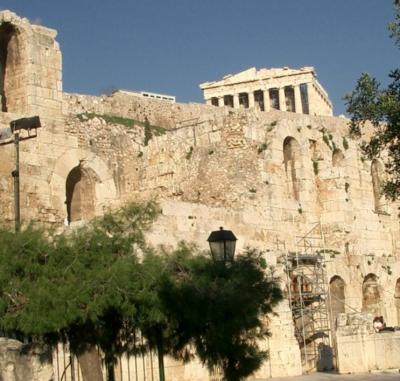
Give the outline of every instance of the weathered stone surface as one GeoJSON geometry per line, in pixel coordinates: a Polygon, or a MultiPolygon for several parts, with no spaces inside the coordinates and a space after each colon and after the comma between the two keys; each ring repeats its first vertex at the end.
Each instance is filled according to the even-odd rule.
{"type": "Polygon", "coordinates": [[[53,381],[53,369],[51,361],[51,352],[42,349],[37,347],[31,347],[16,340],[0,338],[0,379],[3,381],[53,381]]]}
{"type": "Polygon", "coordinates": [[[337,353],[338,357],[338,369],[340,373],[355,373],[368,372],[376,370],[397,369],[400,367],[400,331],[384,331],[378,333],[374,332],[372,325],[373,317],[371,314],[343,314],[339,317],[341,322],[336,333],[337,335],[338,349],[337,353]],[[347,319],[346,325],[341,324],[347,319]]]}

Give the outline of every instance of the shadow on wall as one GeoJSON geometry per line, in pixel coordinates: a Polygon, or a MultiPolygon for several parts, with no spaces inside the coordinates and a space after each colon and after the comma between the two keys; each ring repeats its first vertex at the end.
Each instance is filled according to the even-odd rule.
{"type": "Polygon", "coordinates": [[[0,27],[0,86],[1,108],[1,112],[20,112],[22,111],[21,107],[18,107],[19,100],[17,95],[21,93],[21,87],[25,81],[20,81],[23,73],[23,64],[21,56],[23,50],[21,46],[19,34],[18,30],[11,23],[3,23],[0,27]]]}
{"type": "Polygon", "coordinates": [[[300,186],[299,181],[300,159],[301,157],[300,146],[296,139],[292,137],[286,137],[283,143],[283,150],[284,160],[286,175],[288,179],[289,195],[293,195],[294,199],[298,202],[300,199],[300,186]]]}

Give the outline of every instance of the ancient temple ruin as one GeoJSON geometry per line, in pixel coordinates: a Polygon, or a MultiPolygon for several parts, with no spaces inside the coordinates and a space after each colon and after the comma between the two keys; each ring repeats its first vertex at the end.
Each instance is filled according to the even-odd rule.
{"type": "MultiPolygon", "coordinates": [[[[272,336],[262,344],[271,355],[252,379],[297,375],[304,372],[335,367],[344,372],[399,367],[400,334],[396,332],[379,336],[371,329],[372,316],[382,315],[390,326],[400,325],[400,231],[398,213],[399,203],[390,202],[381,196],[380,187],[386,175],[383,162],[363,159],[356,141],[348,135],[348,120],[332,116],[332,106],[326,93],[316,79],[314,68],[250,70],[201,85],[207,104],[185,104],[141,97],[122,91],[106,96],[90,96],[63,92],[61,78],[62,69],[61,54],[54,30],[35,25],[9,11],[1,11],[0,16],[0,89],[2,110],[0,114],[0,214],[5,223],[14,221],[13,184],[12,174],[15,158],[10,122],[22,117],[39,115],[42,122],[36,138],[22,141],[20,149],[21,215],[23,224],[32,221],[59,229],[68,229],[127,201],[157,198],[163,211],[147,237],[150,243],[171,246],[184,239],[206,249],[209,232],[220,226],[230,228],[238,238],[238,252],[248,245],[263,250],[267,262],[279,277],[286,296],[269,323],[272,336]],[[384,363],[366,354],[374,343],[386,348],[384,363]],[[151,139],[144,141],[144,121],[150,123],[151,139]]],[[[155,357],[122,356],[116,368],[116,380],[157,381],[155,357]]],[[[184,365],[167,359],[167,379],[181,381],[219,380],[219,374],[210,374],[197,361],[184,365]]],[[[59,381],[66,368],[67,380],[78,379],[79,369],[60,345],[53,355],[54,380],[59,381]]],[[[6,368],[18,381],[17,363],[6,368]]]]}
{"type": "Polygon", "coordinates": [[[199,86],[203,91],[205,100],[207,104],[220,107],[224,106],[236,108],[256,108],[262,111],[279,110],[304,114],[332,116],[332,104],[326,92],[316,78],[316,74],[313,67],[304,67],[297,70],[286,67],[282,68],[261,69],[259,70],[253,67],[239,73],[226,75],[222,80],[204,83],[199,86]]]}

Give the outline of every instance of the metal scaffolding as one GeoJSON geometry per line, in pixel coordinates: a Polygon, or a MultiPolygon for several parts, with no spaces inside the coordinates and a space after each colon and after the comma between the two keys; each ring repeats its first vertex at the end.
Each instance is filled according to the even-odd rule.
{"type": "Polygon", "coordinates": [[[305,236],[296,236],[295,248],[294,252],[287,251],[285,260],[288,279],[288,296],[295,328],[295,335],[299,343],[302,359],[303,371],[308,372],[318,369],[322,370],[332,363],[333,353],[332,349],[328,303],[328,296],[329,288],[327,284],[325,269],[325,256],[326,252],[321,224],[317,223],[305,236]]]}

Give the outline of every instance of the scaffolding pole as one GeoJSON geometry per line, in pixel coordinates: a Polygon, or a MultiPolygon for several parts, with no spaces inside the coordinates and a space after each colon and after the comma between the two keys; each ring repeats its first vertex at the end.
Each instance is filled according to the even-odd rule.
{"type": "Polygon", "coordinates": [[[317,223],[303,236],[295,236],[295,251],[291,252],[286,250],[285,258],[286,270],[288,281],[288,297],[295,328],[295,335],[298,341],[301,352],[302,362],[304,372],[327,369],[333,361],[333,351],[332,347],[328,301],[329,288],[327,284],[325,268],[325,248],[324,237],[321,224],[317,223]]]}

